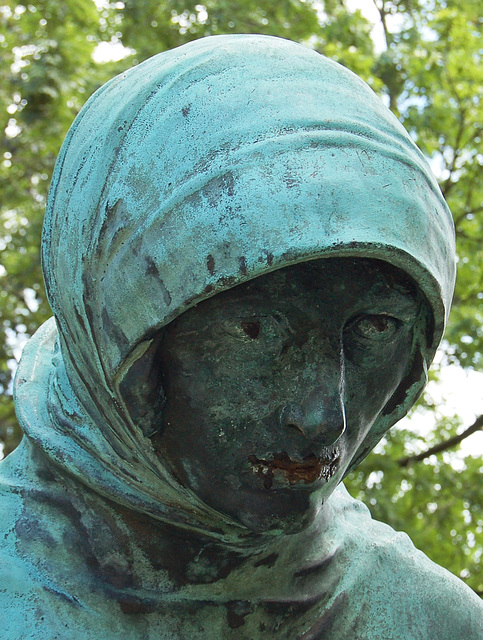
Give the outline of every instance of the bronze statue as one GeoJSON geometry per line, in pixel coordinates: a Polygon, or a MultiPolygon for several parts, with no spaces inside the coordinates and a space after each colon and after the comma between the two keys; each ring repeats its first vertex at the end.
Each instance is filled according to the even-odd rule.
{"type": "Polygon", "coordinates": [[[481,639],[483,631],[481,601],[467,586],[414,548],[407,536],[371,519],[367,509],[348,495],[341,481],[418,399],[444,328],[455,281],[454,235],[450,213],[424,159],[400,124],[361,80],[342,67],[295,43],[273,37],[238,35],[202,39],[154,57],[109,82],[90,99],[73,124],[60,153],[51,187],[42,245],[44,275],[54,315],[27,344],[16,379],[16,404],[25,439],[0,467],[2,533],[0,605],[3,639],[96,640],[278,639],[297,640],[481,639]]]}

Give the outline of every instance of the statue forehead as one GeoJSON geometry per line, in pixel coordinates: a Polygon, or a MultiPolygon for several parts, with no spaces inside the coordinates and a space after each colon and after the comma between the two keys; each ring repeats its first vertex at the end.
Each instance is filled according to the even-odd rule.
{"type": "Polygon", "coordinates": [[[370,312],[378,313],[382,312],[410,318],[424,308],[426,314],[430,317],[428,304],[420,305],[424,298],[417,286],[407,274],[387,263],[379,260],[344,258],[325,258],[295,265],[271,272],[222,292],[196,305],[181,315],[174,321],[177,327],[182,327],[191,334],[198,332],[202,335],[208,323],[215,323],[224,319],[239,319],[286,311],[302,316],[308,312],[307,319],[330,316],[334,324],[346,322],[351,314],[370,312]]]}
{"type": "MultiPolygon", "coordinates": [[[[407,273],[387,262],[378,259],[345,257],[347,258],[328,257],[306,261],[268,272],[218,294],[211,300],[240,298],[259,292],[276,292],[280,297],[293,295],[302,296],[310,295],[311,290],[323,293],[339,293],[343,296],[348,287],[356,295],[364,296],[370,290],[381,293],[395,292],[415,298],[419,293],[419,287],[407,273]]],[[[270,296],[266,301],[270,303],[270,296]]]]}

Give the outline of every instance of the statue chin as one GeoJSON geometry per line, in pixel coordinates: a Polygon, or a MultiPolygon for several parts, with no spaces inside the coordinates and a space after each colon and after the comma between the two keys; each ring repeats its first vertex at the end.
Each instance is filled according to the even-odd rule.
{"type": "Polygon", "coordinates": [[[237,514],[229,514],[255,534],[260,534],[266,536],[291,535],[299,534],[311,526],[320,515],[328,496],[325,493],[321,496],[320,491],[302,496],[298,493],[296,502],[289,499],[283,499],[291,496],[276,496],[280,499],[271,500],[264,510],[252,505],[244,509],[240,509],[237,514]]]}

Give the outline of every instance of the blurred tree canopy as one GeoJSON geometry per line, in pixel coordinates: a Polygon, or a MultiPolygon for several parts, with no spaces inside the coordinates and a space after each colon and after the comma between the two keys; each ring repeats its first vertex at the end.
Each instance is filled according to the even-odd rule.
{"type": "MultiPolygon", "coordinates": [[[[206,35],[226,33],[257,33],[277,35],[300,41],[359,73],[393,110],[431,162],[455,217],[459,276],[442,362],[482,371],[483,365],[483,183],[481,179],[483,160],[483,49],[481,0],[366,0],[375,16],[381,38],[374,40],[372,26],[350,0],[209,0],[200,5],[188,0],[32,0],[24,4],[0,1],[0,110],[2,143],[0,162],[0,280],[0,313],[4,336],[0,344],[0,441],[6,454],[13,450],[21,437],[11,399],[12,379],[23,343],[51,313],[46,301],[39,261],[39,243],[44,206],[55,158],[69,126],[87,97],[108,78],[156,53],[206,35]],[[99,61],[99,52],[112,52],[109,61],[99,61]]],[[[404,429],[396,427],[346,482],[352,494],[367,503],[374,516],[411,535],[416,545],[437,562],[452,570],[483,596],[483,576],[479,569],[482,551],[483,497],[477,481],[483,465],[479,457],[459,454],[459,442],[483,427],[483,415],[466,425],[459,416],[446,417],[427,395],[421,405],[435,427],[423,435],[408,421],[404,429]]]]}

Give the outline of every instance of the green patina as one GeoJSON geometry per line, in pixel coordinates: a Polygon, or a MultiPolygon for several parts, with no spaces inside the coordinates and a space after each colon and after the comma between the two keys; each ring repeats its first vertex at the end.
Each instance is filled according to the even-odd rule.
{"type": "MultiPolygon", "coordinates": [[[[316,491],[310,499],[315,515],[307,527],[293,534],[255,532],[233,516],[204,502],[188,483],[179,481],[151,438],[166,399],[150,385],[164,327],[233,289],[299,264],[331,258],[380,261],[407,275],[427,305],[421,326],[432,325],[424,340],[414,338],[408,353],[406,384],[379,412],[347,465],[353,468],[412,406],[422,389],[448,315],[455,278],[454,235],[451,215],[424,159],[398,121],[361,80],[341,66],[300,45],[277,38],[243,35],[206,38],[154,57],[107,83],[92,96],[73,124],[60,153],[52,183],[43,236],[43,268],[53,316],[25,347],[15,383],[17,413],[26,436],[18,450],[2,463],[0,474],[2,537],[0,604],[4,639],[225,639],[284,638],[288,640],[422,638],[481,638],[481,601],[461,582],[414,549],[407,537],[376,521],[339,486],[318,510],[316,491]]],[[[274,469],[293,464],[278,456],[274,469]]],[[[245,333],[256,337],[257,328],[247,325],[245,333]]]]}

